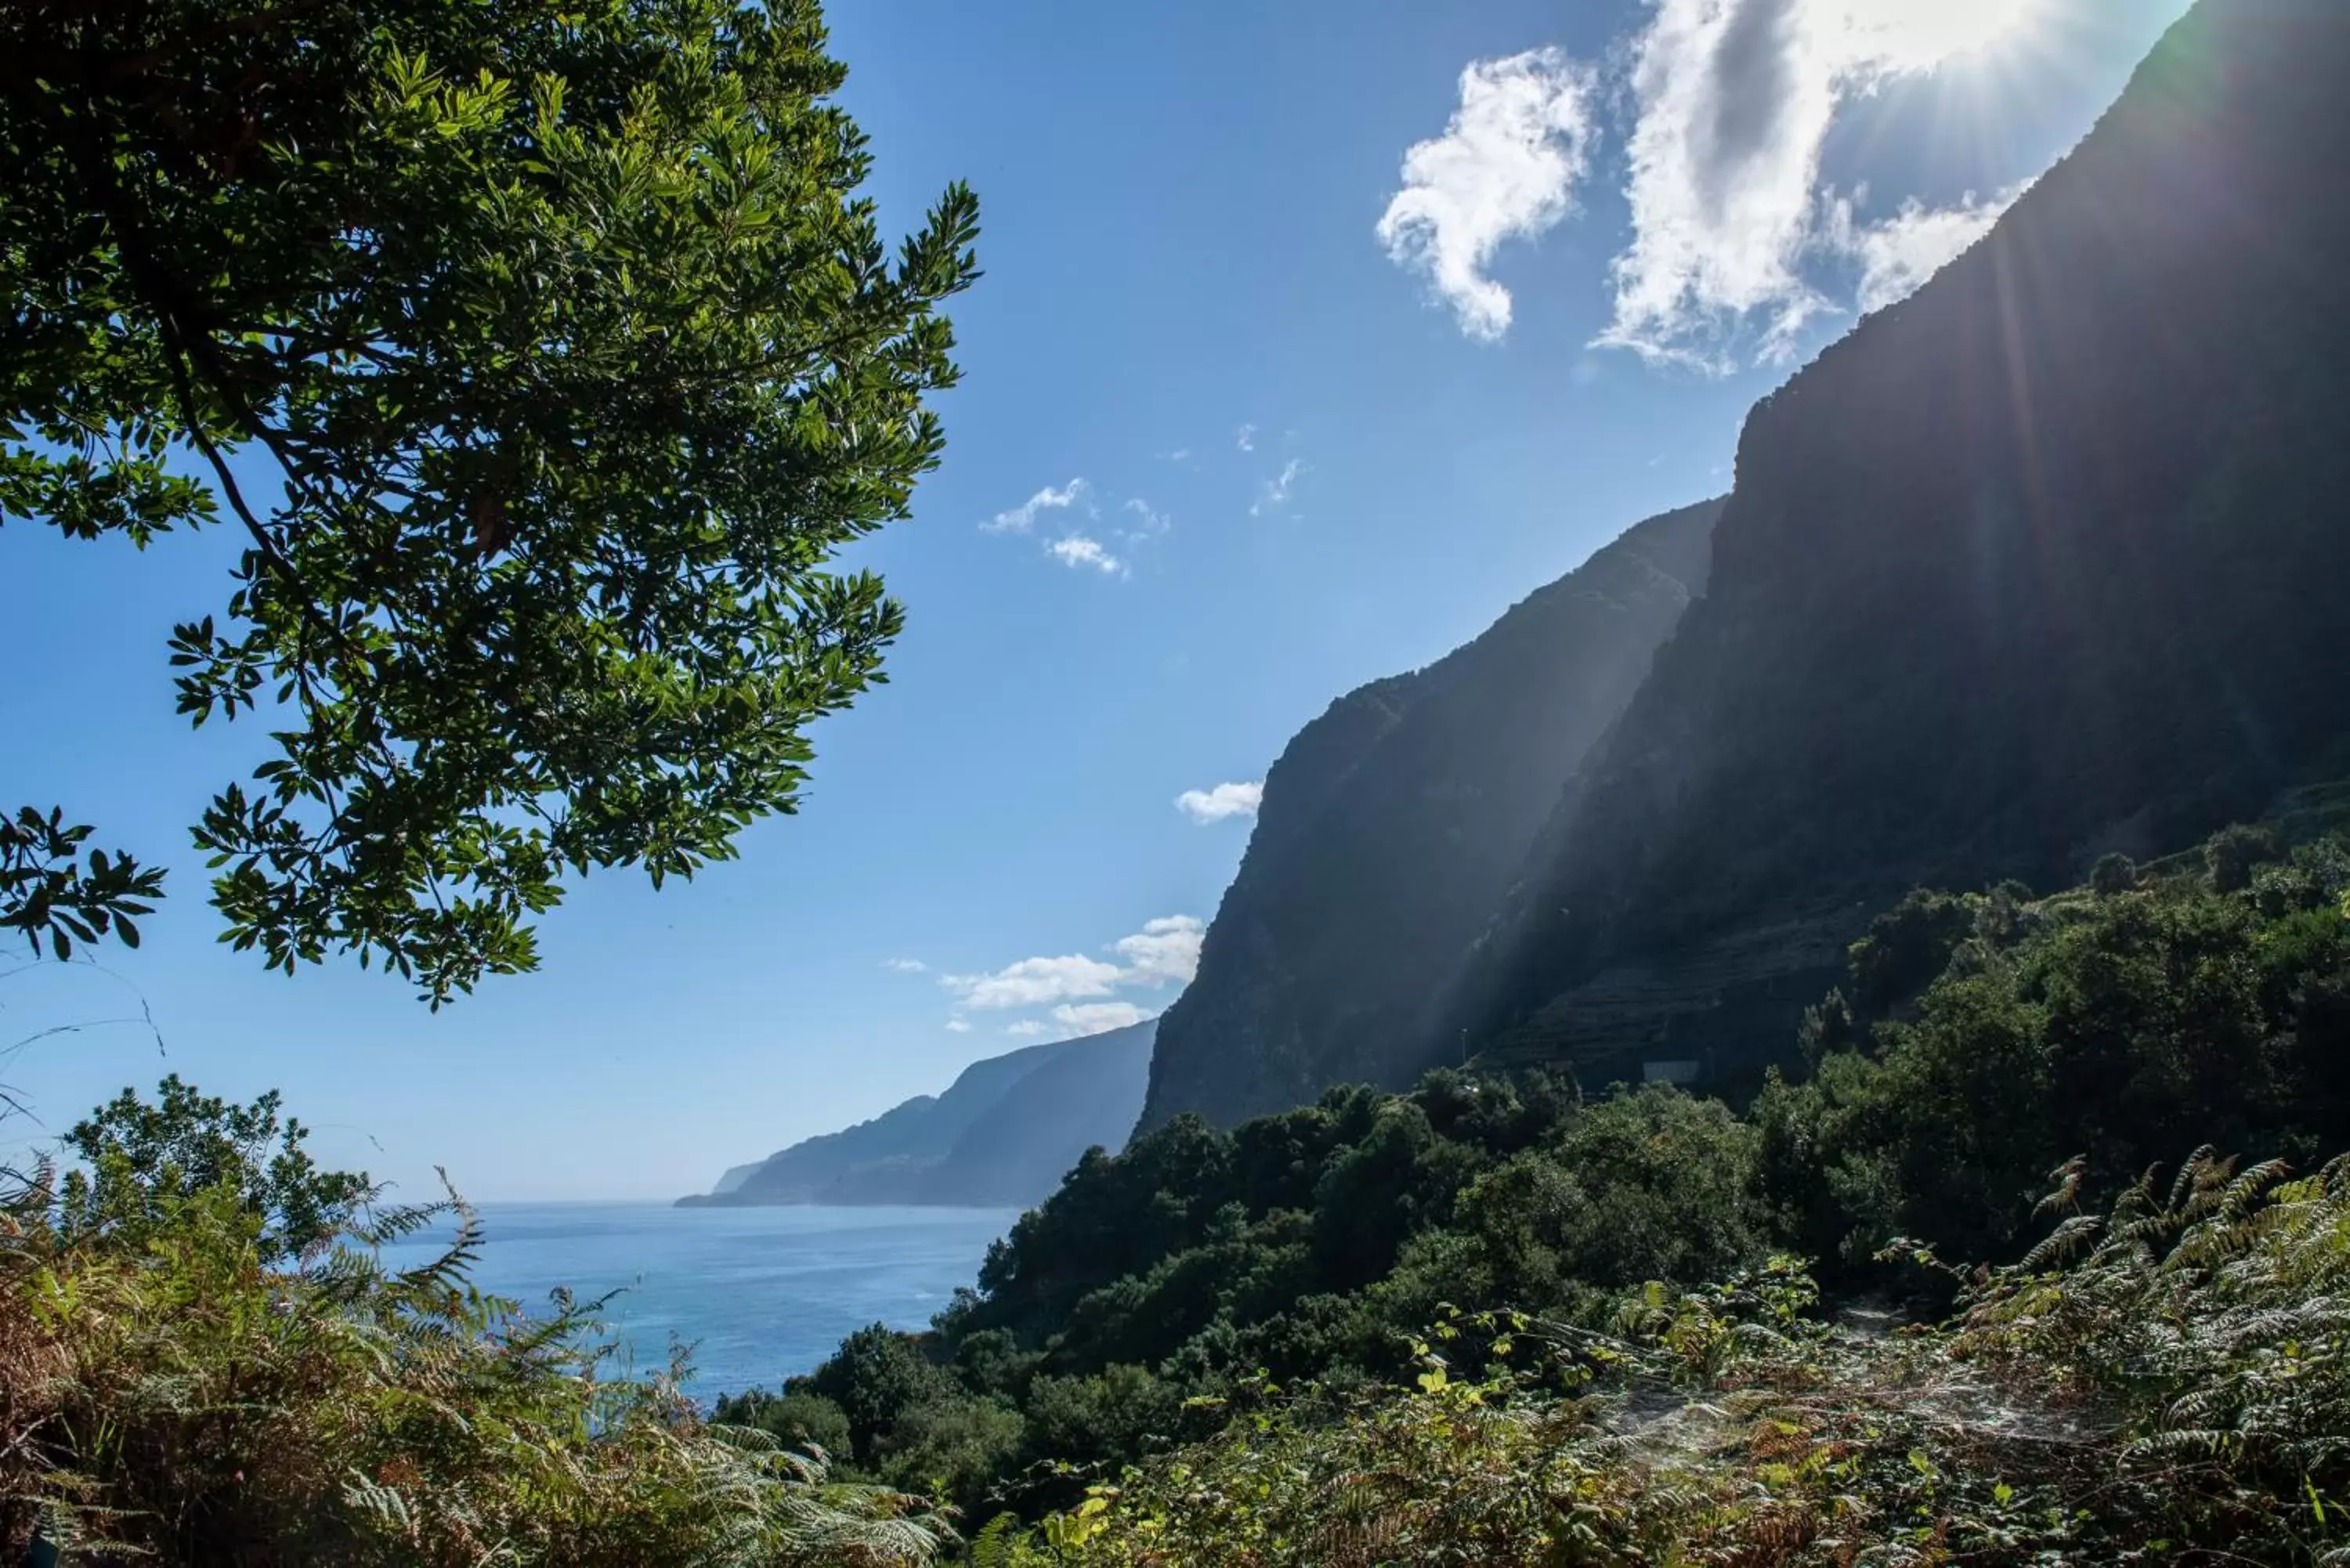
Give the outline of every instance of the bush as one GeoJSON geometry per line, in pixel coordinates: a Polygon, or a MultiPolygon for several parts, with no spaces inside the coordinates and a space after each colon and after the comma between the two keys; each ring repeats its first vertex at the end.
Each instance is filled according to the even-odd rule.
{"type": "Polygon", "coordinates": [[[1026,1409],[1036,1451],[1042,1454],[1099,1457],[1117,1463],[1136,1459],[1175,1436],[1180,1398],[1144,1367],[1115,1364],[1099,1374],[1086,1377],[1040,1377],[1033,1387],[1026,1409]]]}
{"type": "Polygon", "coordinates": [[[806,1378],[795,1379],[789,1387],[820,1396],[843,1412],[855,1456],[868,1466],[877,1459],[881,1438],[899,1412],[952,1397],[957,1387],[951,1375],[929,1361],[912,1337],[876,1323],[849,1335],[834,1355],[806,1378]]]}
{"type": "Polygon", "coordinates": [[[822,1396],[803,1390],[775,1395],[755,1388],[739,1396],[719,1397],[711,1417],[715,1423],[760,1430],[783,1446],[826,1460],[850,1456],[853,1448],[847,1417],[837,1405],[822,1396]]]}
{"type": "Polygon", "coordinates": [[[2206,867],[2214,890],[2222,893],[2240,892],[2251,885],[2253,871],[2261,865],[2276,858],[2280,849],[2273,831],[2267,826],[2238,824],[2226,828],[2208,841],[2205,849],[2206,867]]]}
{"type": "Polygon", "coordinates": [[[1000,1489],[1000,1481],[1018,1469],[1027,1427],[1023,1416],[1005,1400],[983,1397],[959,1397],[924,1405],[906,1413],[892,1429],[891,1450],[882,1463],[883,1473],[896,1484],[951,1502],[968,1512],[977,1512],[1000,1489]]]}

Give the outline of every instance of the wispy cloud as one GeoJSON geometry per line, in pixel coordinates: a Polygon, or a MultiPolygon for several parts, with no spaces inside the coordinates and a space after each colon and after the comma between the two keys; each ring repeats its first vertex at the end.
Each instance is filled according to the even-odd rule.
{"type": "Polygon", "coordinates": [[[1377,235],[1395,263],[1424,275],[1435,296],[1451,307],[1464,334],[1479,341],[1497,341],[1513,320],[1513,296],[1485,270],[1496,251],[1508,240],[1538,236],[1572,211],[1574,189],[1587,172],[1596,130],[1593,115],[1595,74],[1556,48],[1539,48],[1506,57],[1471,62],[1460,76],[1459,104],[1441,136],[1412,145],[1402,159],[1402,185],[1378,223],[1377,235]]]}
{"type": "Polygon", "coordinates": [[[1131,543],[1164,535],[1172,526],[1172,519],[1157,510],[1146,500],[1138,497],[1127,499],[1122,509],[1134,520],[1125,535],[1131,543]]]}
{"type": "Polygon", "coordinates": [[[1235,444],[1238,450],[1243,452],[1254,452],[1259,427],[1253,423],[1242,423],[1235,431],[1235,444]]]}
{"type": "Polygon", "coordinates": [[[1126,1001],[1102,1003],[1066,1004],[1053,1009],[1052,1020],[1071,1037],[1080,1037],[1130,1026],[1156,1015],[1150,1011],[1126,1001]]]}
{"type": "Polygon", "coordinates": [[[1250,516],[1260,516],[1285,508],[1298,480],[1305,471],[1305,465],[1300,460],[1290,459],[1278,474],[1261,484],[1257,500],[1250,508],[1250,516]]]}
{"type": "Polygon", "coordinates": [[[972,1026],[969,1021],[962,1018],[950,1018],[946,1023],[945,1027],[948,1032],[961,1033],[971,1032],[972,1026]]]}
{"type": "Polygon", "coordinates": [[[1192,789],[1182,792],[1174,802],[1177,808],[1196,823],[1206,826],[1238,816],[1254,816],[1260,807],[1263,785],[1259,782],[1223,782],[1208,790],[1192,789]]]}
{"type": "Polygon", "coordinates": [[[1020,505],[997,514],[981,525],[982,532],[995,534],[1026,534],[1031,532],[1040,514],[1045,512],[1064,510],[1079,505],[1088,505],[1092,488],[1084,477],[1076,477],[1059,488],[1048,486],[1039,491],[1020,505]]]}
{"type": "Polygon", "coordinates": [[[928,965],[920,960],[908,957],[893,957],[884,961],[883,967],[895,972],[909,974],[921,974],[928,971],[928,965]]]}
{"type": "MultiPolygon", "coordinates": [[[[1079,476],[1060,486],[1046,486],[1020,505],[998,514],[980,525],[983,533],[1028,536],[1040,533],[1039,524],[1048,514],[1079,512],[1097,526],[1090,533],[1085,524],[1070,526],[1066,522],[1055,535],[1038,540],[1042,555],[1072,570],[1088,570],[1105,576],[1123,577],[1131,574],[1131,561],[1104,539],[1100,527],[1105,502],[1090,481],[1079,476]]],[[[1130,546],[1166,533],[1170,521],[1140,498],[1130,498],[1118,504],[1127,524],[1108,531],[1130,546]]]]}
{"type": "Polygon", "coordinates": [[[1047,1025],[1040,1020],[1028,1019],[1015,1022],[1005,1026],[1002,1033],[1007,1035],[1016,1037],[1030,1037],[1042,1035],[1047,1032],[1047,1025]]]}
{"type": "Polygon", "coordinates": [[[957,996],[960,1007],[980,1010],[999,1010],[1046,1005],[1066,1000],[1107,997],[1127,979],[1127,971],[1119,965],[1091,957],[1075,954],[1024,959],[991,973],[941,976],[941,984],[957,996]]]}
{"type": "Polygon", "coordinates": [[[1857,219],[1856,200],[1841,199],[1835,203],[1828,231],[1828,243],[1851,256],[1860,266],[1855,306],[1865,315],[1906,298],[1948,264],[1981,239],[2029,186],[2027,182],[1986,200],[1969,191],[1957,205],[1933,208],[1915,198],[1904,201],[1893,216],[1872,224],[1857,219]]]}
{"type": "Polygon", "coordinates": [[[1073,533],[1045,544],[1045,554],[1071,568],[1089,567],[1109,576],[1126,576],[1128,569],[1125,562],[1111,553],[1097,540],[1081,533],[1073,533]]]}
{"type": "MultiPolygon", "coordinates": [[[[1081,1033],[1116,1027],[1152,1015],[1128,993],[1161,992],[1186,984],[1195,976],[1205,924],[1193,916],[1180,915],[1151,919],[1140,929],[1107,945],[1104,957],[1078,954],[1026,958],[987,973],[941,975],[939,983],[955,997],[955,1022],[967,1024],[968,1013],[1046,1010],[1055,1025],[1081,1033]]],[[[1014,1022],[1006,1033],[1042,1033],[1049,1025],[1031,1017],[1014,1022]]]]}

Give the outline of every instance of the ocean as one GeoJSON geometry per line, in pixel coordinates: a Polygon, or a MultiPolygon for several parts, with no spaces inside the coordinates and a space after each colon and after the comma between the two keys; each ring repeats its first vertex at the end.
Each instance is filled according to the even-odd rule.
{"type": "MultiPolygon", "coordinates": [[[[672,1336],[695,1345],[691,1389],[702,1397],[764,1386],[811,1370],[850,1332],[877,1321],[906,1330],[923,1327],[958,1287],[972,1284],[990,1241],[1009,1231],[1017,1210],[783,1207],[679,1210],[655,1201],[478,1204],[485,1241],[473,1282],[486,1292],[516,1298],[528,1309],[543,1308],[552,1289],[567,1285],[583,1299],[616,1290],[604,1318],[639,1371],[666,1366],[672,1336]]],[[[437,1254],[451,1234],[442,1228],[384,1250],[387,1265],[411,1267],[437,1254]]]]}

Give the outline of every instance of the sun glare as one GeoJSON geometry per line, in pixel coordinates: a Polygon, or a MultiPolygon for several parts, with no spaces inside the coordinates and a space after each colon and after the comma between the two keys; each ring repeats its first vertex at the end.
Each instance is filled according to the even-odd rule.
{"type": "Polygon", "coordinates": [[[1926,69],[1951,58],[2007,42],[2028,26],[2042,8],[2043,0],[1840,0],[1851,33],[1870,56],[1897,69],[1926,69]]]}

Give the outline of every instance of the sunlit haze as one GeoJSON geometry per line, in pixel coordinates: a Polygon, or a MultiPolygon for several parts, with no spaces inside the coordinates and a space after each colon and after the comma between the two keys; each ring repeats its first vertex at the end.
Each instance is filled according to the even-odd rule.
{"type": "Polygon", "coordinates": [[[1877,56],[1908,69],[1931,66],[1950,58],[2010,42],[2042,21],[2051,0],[1820,0],[1817,10],[1842,14],[1851,30],[1877,56]]]}

